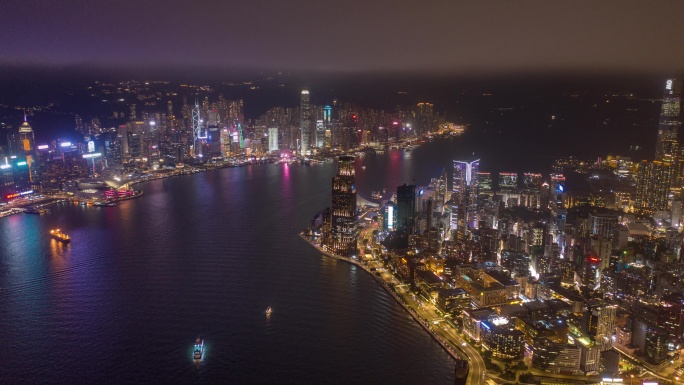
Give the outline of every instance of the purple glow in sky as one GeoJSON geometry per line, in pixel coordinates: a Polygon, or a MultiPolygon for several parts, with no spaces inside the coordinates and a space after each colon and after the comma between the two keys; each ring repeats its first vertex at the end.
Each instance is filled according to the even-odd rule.
{"type": "Polygon", "coordinates": [[[431,1],[365,0],[330,1],[320,0],[179,1],[125,0],[0,0],[0,65],[79,65],[108,67],[211,68],[367,71],[408,71],[435,72],[570,70],[636,71],[677,71],[684,68],[684,52],[682,48],[684,2],[664,0],[655,2],[626,0],[586,1],[480,1],[436,0],[431,1]]]}

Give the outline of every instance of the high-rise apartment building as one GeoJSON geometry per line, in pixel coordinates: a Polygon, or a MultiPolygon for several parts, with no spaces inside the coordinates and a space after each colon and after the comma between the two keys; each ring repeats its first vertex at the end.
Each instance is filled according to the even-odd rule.
{"type": "Polygon", "coordinates": [[[422,135],[426,134],[432,130],[435,121],[434,116],[434,106],[432,103],[422,102],[417,104],[415,114],[415,130],[417,135],[422,135]]]}
{"type": "Polygon", "coordinates": [[[594,340],[601,351],[609,350],[612,346],[612,340],[611,338],[615,328],[616,306],[604,302],[600,300],[591,300],[588,304],[588,308],[584,315],[584,320],[585,332],[594,340]]]}
{"type": "Polygon", "coordinates": [[[635,208],[643,210],[666,210],[668,206],[668,200],[669,190],[673,169],[670,164],[658,160],[651,162],[643,161],[638,165],[637,180],[637,188],[635,202],[635,208]]]}

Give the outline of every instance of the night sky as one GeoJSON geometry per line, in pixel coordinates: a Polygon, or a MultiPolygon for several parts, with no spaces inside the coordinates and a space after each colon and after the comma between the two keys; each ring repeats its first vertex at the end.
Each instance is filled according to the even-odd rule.
{"type": "Polygon", "coordinates": [[[684,36],[684,1],[455,1],[348,0],[344,1],[305,0],[293,1],[254,0],[240,1],[62,0],[58,1],[0,0],[0,66],[82,66],[102,68],[154,68],[165,69],[202,68],[313,71],[407,71],[427,73],[452,73],[518,71],[565,71],[674,72],[684,68],[684,52],[681,41],[684,36]]]}

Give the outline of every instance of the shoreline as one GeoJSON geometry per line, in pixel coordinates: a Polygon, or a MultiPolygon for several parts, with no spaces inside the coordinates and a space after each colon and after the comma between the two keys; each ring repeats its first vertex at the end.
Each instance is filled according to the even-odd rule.
{"type": "MultiPolygon", "coordinates": [[[[174,177],[178,177],[218,170],[228,168],[235,168],[261,164],[278,164],[278,161],[258,160],[260,161],[246,161],[234,163],[226,162],[202,165],[202,168],[172,169],[147,175],[124,183],[130,186],[146,182],[174,177]]],[[[366,148],[374,148],[369,146],[353,150],[320,159],[315,159],[310,163],[305,163],[304,159],[293,158],[293,162],[308,165],[323,163],[333,160],[342,155],[353,154],[365,151],[366,148]]],[[[6,208],[0,206],[0,218],[23,213],[25,207],[34,205],[34,203],[27,203],[19,206],[6,208]]],[[[66,201],[73,201],[73,197],[65,196],[62,194],[55,194],[47,198],[52,200],[46,203],[37,203],[36,206],[47,206],[66,201]]],[[[109,201],[116,202],[139,198],[144,194],[141,189],[138,193],[130,197],[117,198],[109,201]]],[[[441,133],[430,139],[432,140],[447,138],[454,135],[447,133],[441,133]]],[[[413,144],[408,150],[421,146],[418,144],[413,144]]],[[[337,259],[338,256],[328,255],[337,259]]],[[[406,149],[399,147],[397,150],[406,149]]],[[[353,263],[353,261],[347,261],[353,263]]]]}
{"type": "Polygon", "coordinates": [[[433,340],[439,344],[442,348],[454,361],[459,360],[469,360],[465,353],[458,353],[452,349],[430,329],[430,326],[420,319],[420,317],[416,314],[399,298],[397,294],[393,292],[389,286],[359,261],[354,260],[350,258],[339,256],[324,250],[310,240],[307,236],[301,232],[297,235],[324,255],[335,259],[343,261],[360,268],[370,275],[377,282],[382,286],[385,290],[411,317],[419,325],[428,333],[433,340]]]}

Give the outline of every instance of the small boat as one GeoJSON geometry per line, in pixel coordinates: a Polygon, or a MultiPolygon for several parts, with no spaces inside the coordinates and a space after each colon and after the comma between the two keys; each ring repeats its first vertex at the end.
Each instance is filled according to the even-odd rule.
{"type": "Polygon", "coordinates": [[[204,344],[204,343],[202,339],[198,337],[195,343],[193,352],[193,356],[195,360],[201,360],[203,354],[204,344]]]}
{"type": "Polygon", "coordinates": [[[272,312],[272,308],[271,307],[267,307],[266,312],[265,312],[268,317],[272,312]]]}
{"type": "Polygon", "coordinates": [[[71,240],[69,235],[66,234],[62,232],[58,229],[54,229],[50,231],[50,236],[58,241],[62,242],[63,243],[70,243],[71,240]]]}
{"type": "Polygon", "coordinates": [[[114,202],[99,201],[94,203],[93,202],[93,206],[102,207],[111,207],[116,206],[116,203],[114,202]]]}

